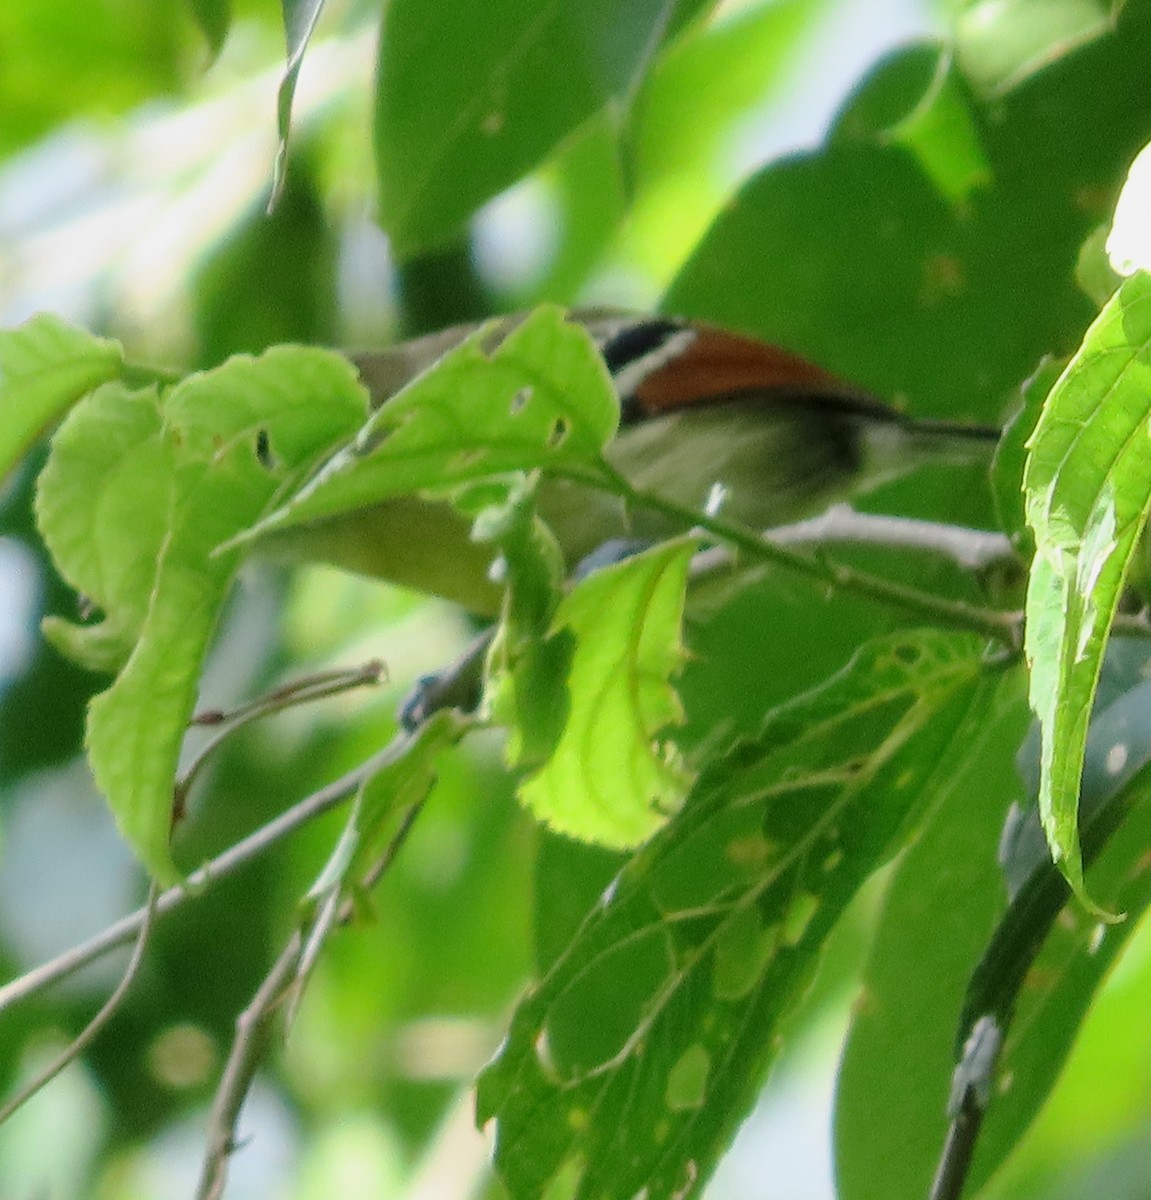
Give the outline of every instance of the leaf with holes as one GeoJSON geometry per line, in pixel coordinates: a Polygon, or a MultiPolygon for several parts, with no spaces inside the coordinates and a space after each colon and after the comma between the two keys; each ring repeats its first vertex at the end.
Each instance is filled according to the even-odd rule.
{"type": "Polygon", "coordinates": [[[484,331],[479,332],[373,413],[351,445],[336,455],[294,496],[242,536],[244,540],[367,507],[385,499],[422,491],[444,492],[495,475],[540,468],[562,470],[592,481],[605,479],[600,453],[615,432],[619,407],[604,363],[586,332],[565,320],[562,309],[549,305],[534,312],[489,354],[484,348],[484,331]]]}
{"type": "Polygon", "coordinates": [[[367,401],[347,360],[328,352],[284,346],[256,359],[242,356],[176,385],[165,397],[109,384],[78,406],[58,434],[37,493],[37,516],[45,541],[63,576],[104,610],[104,620],[96,627],[75,627],[58,620],[51,627],[57,641],[91,664],[120,670],[112,686],[91,701],[86,740],[92,769],[126,837],[155,876],[168,881],[176,875],[168,852],[172,786],[183,735],[194,704],[201,665],[240,558],[238,551],[216,554],[219,544],[255,520],[275,496],[360,424],[367,401]]]}
{"type": "Polygon", "coordinates": [[[1052,854],[1078,896],[1084,900],[1077,811],[1087,729],[1106,642],[1129,565],[1151,507],[1151,457],[1148,434],[1151,417],[1151,276],[1138,274],[1125,282],[1090,328],[1081,347],[1051,391],[1031,439],[1024,479],[1027,522],[1035,536],[1036,550],[1027,593],[1025,650],[1031,669],[1030,702],[1040,721],[1042,742],[1039,808],[1052,854]]]}
{"type": "Polygon", "coordinates": [[[1003,877],[995,856],[1007,808],[1023,794],[1015,758],[1030,719],[1022,664],[1004,673],[993,704],[973,711],[970,726],[961,735],[966,749],[942,802],[900,858],[885,894],[837,1077],[835,1111],[837,1200],[897,1200],[928,1195],[947,1121],[956,1021],[971,971],[1003,906],[1003,877]]]}
{"type": "Polygon", "coordinates": [[[481,1076],[477,1107],[480,1120],[497,1119],[496,1164],[514,1198],[540,1197],[555,1187],[576,1200],[629,1200],[636,1195],[696,1195],[755,1096],[779,1043],[781,1022],[804,993],[829,930],[860,886],[914,830],[916,819],[949,783],[968,746],[958,732],[993,692],[976,639],[923,632],[887,638],[867,646],[845,670],[820,688],[775,710],[758,737],[723,754],[701,776],[682,811],[627,863],[564,955],[520,1004],[500,1054],[481,1076]]]}
{"type": "Polygon", "coordinates": [[[683,666],[685,652],[680,639],[687,571],[696,546],[694,539],[677,539],[586,577],[561,601],[552,626],[552,638],[567,630],[575,639],[567,675],[569,710],[560,738],[549,761],[520,788],[520,799],[542,822],[569,836],[615,848],[631,847],[649,837],[680,805],[692,780],[673,743],[659,735],[682,720],[682,710],[669,678],[683,666]]]}

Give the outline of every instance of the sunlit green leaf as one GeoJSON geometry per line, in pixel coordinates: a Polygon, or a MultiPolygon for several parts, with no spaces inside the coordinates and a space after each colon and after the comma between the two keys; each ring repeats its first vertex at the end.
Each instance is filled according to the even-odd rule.
{"type": "Polygon", "coordinates": [[[257,518],[276,493],[356,428],[367,401],[349,364],[337,355],[289,347],[271,351],[260,360],[238,357],[212,372],[187,378],[161,400],[154,390],[137,394],[109,384],[77,407],[58,435],[38,493],[38,514],[44,536],[62,574],[105,612],[104,621],[91,629],[54,623],[56,640],[104,667],[121,668],[115,683],[90,704],[87,739],[92,770],[129,842],[158,878],[174,877],[168,850],[174,775],[185,728],[195,702],[201,665],[240,558],[236,550],[217,555],[216,547],[257,518]]]}
{"type": "Polygon", "coordinates": [[[575,6],[552,0],[494,0],[481,6],[459,4],[454,0],[396,0],[387,7],[378,77],[376,132],[382,221],[399,253],[406,256],[449,240],[474,210],[540,161],[565,136],[612,98],[626,93],[653,56],[677,7],[668,0],[592,0],[575,6]]]}
{"type": "Polygon", "coordinates": [[[79,626],[55,617],[45,619],[45,634],[64,652],[90,669],[116,671],[123,666],[137,639],[146,615],[158,560],[172,517],[175,453],[163,436],[160,403],[156,390],[133,391],[118,383],[105,385],[75,408],[54,437],[51,456],[39,479],[36,500],[38,526],[58,570],[103,617],[98,623],[79,626]]]}
{"type": "Polygon", "coordinates": [[[646,1187],[651,1196],[695,1195],[752,1099],[778,1046],[781,1021],[808,984],[823,940],[848,901],[951,779],[968,745],[955,734],[975,703],[982,671],[980,646],[971,639],[912,633],[874,643],[827,685],[776,710],[759,736],[720,757],[703,773],[682,811],[626,864],[566,953],[520,1005],[501,1053],[480,1078],[479,1120],[496,1117],[496,1163],[513,1197],[539,1197],[564,1179],[566,1197],[629,1200],[646,1187]]]}
{"type": "Polygon", "coordinates": [[[570,631],[576,638],[567,677],[569,711],[557,747],[544,767],[520,787],[520,798],[538,818],[560,833],[616,848],[633,847],[655,831],[679,805],[692,780],[666,732],[683,717],[670,677],[681,668],[685,656],[680,635],[687,571],[697,543],[683,539],[664,543],[624,562],[592,572],[560,602],[552,632],[570,631]]]}
{"type": "Polygon", "coordinates": [[[1128,280],[1105,308],[1049,396],[1031,440],[1024,480],[1028,524],[1035,534],[1036,550],[1027,597],[1026,653],[1031,667],[1031,704],[1041,723],[1042,745],[1039,808],[1052,852],[1077,894],[1083,896],[1077,813],[1087,727],[1105,645],[1128,565],[1151,506],[1151,456],[1147,452],[1147,425],[1151,412],[1151,276],[1141,274],[1128,280]]]}
{"type": "Polygon", "coordinates": [[[502,473],[539,468],[571,467],[594,479],[600,475],[599,454],[616,429],[619,408],[602,360],[587,333],[565,320],[561,310],[547,306],[529,317],[489,354],[481,332],[445,356],[435,366],[374,413],[351,445],[331,459],[305,487],[248,533],[252,537],[366,507],[389,498],[425,489],[443,492],[455,486],[502,473]]]}
{"type": "Polygon", "coordinates": [[[40,314],[13,331],[0,331],[0,410],[4,415],[0,430],[0,479],[8,474],[32,444],[81,397],[100,384],[118,376],[124,360],[118,343],[92,335],[48,314],[40,314]]]}

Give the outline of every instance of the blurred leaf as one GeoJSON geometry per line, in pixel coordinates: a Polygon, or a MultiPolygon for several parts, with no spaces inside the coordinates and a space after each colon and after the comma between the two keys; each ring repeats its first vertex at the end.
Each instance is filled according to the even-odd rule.
{"type": "Polygon", "coordinates": [[[483,330],[449,353],[373,414],[351,445],[334,457],[295,495],[246,533],[243,541],[301,523],[362,509],[388,498],[423,490],[445,491],[456,486],[502,473],[548,467],[578,469],[593,479],[601,474],[599,453],[615,431],[619,408],[603,362],[586,332],[565,320],[562,310],[546,306],[530,316],[490,353],[485,352],[483,330]]]}
{"type": "Polygon", "coordinates": [[[1107,248],[1109,244],[1109,227],[1106,223],[1100,225],[1088,235],[1081,247],[1076,266],[1076,280],[1078,285],[1089,298],[1101,308],[1110,298],[1121,282],[1121,276],[1113,267],[1107,248]]]}
{"type": "Polygon", "coordinates": [[[184,3],[152,0],[92,0],[80,5],[61,5],[24,0],[5,4],[0,15],[0,44],[4,49],[5,69],[0,72],[0,157],[86,114],[97,117],[122,113],[146,100],[175,91],[179,83],[184,34],[189,32],[184,3]]]}
{"type": "Polygon", "coordinates": [[[275,165],[269,210],[274,209],[280,198],[286,177],[289,139],[291,130],[291,112],[296,84],[306,50],[324,5],[324,0],[281,0],[287,51],[286,69],[278,91],[277,102],[279,145],[275,165]]]}
{"type": "Polygon", "coordinates": [[[381,220],[399,256],[406,257],[449,240],[477,207],[536,165],[558,142],[612,98],[625,95],[648,64],[676,8],[670,0],[591,0],[575,7],[552,0],[495,0],[482,6],[461,5],[453,0],[392,0],[387,9],[378,77],[376,148],[379,165],[381,220]]]}
{"type": "Polygon", "coordinates": [[[215,366],[236,352],[259,353],[276,343],[331,344],[337,343],[335,281],[338,243],[325,211],[312,156],[298,151],[274,213],[268,216],[262,205],[251,208],[233,232],[202,261],[193,282],[199,367],[215,366]]]}
{"type": "Polygon", "coordinates": [[[231,23],[231,0],[189,0],[193,15],[207,42],[213,60],[222,49],[227,37],[231,23]]]}
{"type": "Polygon", "coordinates": [[[802,995],[825,937],[852,896],[953,778],[956,757],[967,754],[964,717],[983,704],[981,650],[975,640],[912,632],[870,645],[833,681],[775,710],[759,736],[719,757],[702,775],[683,810],[628,862],[563,957],[518,1007],[504,1048],[479,1079],[478,1119],[497,1118],[496,1163],[513,1197],[538,1197],[564,1181],[563,1196],[629,1199],[646,1186],[652,1195],[695,1195],[750,1104],[779,1043],[780,1023],[802,995]]]}
{"type": "Polygon", "coordinates": [[[831,132],[831,139],[849,138],[901,145],[912,153],[943,196],[956,204],[966,201],[974,190],[991,182],[991,173],[976,124],[973,102],[963,81],[953,69],[951,55],[946,48],[923,45],[893,58],[886,69],[876,73],[857,89],[848,108],[831,132]]]}
{"type": "Polygon", "coordinates": [[[1050,64],[1114,29],[1114,16],[1120,5],[1109,0],[968,0],[954,20],[954,37],[960,64],[971,81],[990,94],[1004,94],[1050,64]]]}
{"type": "MultiPolygon", "coordinates": [[[[1117,32],[1054,64],[991,106],[974,103],[972,113],[991,178],[957,210],[906,148],[851,138],[836,138],[821,150],[773,164],[751,180],[717,220],[662,302],[666,310],[747,330],[802,354],[879,395],[896,398],[918,413],[997,420],[1002,403],[1045,355],[1071,353],[1095,311],[1074,280],[1075,265],[1085,236],[1110,212],[1112,192],[1151,127],[1151,95],[1139,80],[1151,50],[1151,11],[1129,5],[1117,32]]],[[[924,53],[913,48],[879,64],[863,86],[869,112],[888,88],[893,112],[907,105],[905,59],[924,53]]],[[[853,129],[853,101],[836,123],[836,130],[853,129]]]]}
{"type": "Polygon", "coordinates": [[[0,431],[0,479],[9,473],[33,444],[84,395],[102,383],[117,377],[123,368],[123,353],[119,343],[97,337],[48,314],[37,315],[13,331],[0,331],[0,408],[5,416],[0,431]]]}
{"type": "Polygon", "coordinates": [[[1078,840],[1078,803],[1087,728],[1105,645],[1130,559],[1151,508],[1151,464],[1141,435],[1151,414],[1151,276],[1140,274],[1126,281],[1085,336],[1084,343],[1049,395],[1031,440],[1024,480],[1028,523],[1035,535],[1036,552],[1028,587],[1025,648],[1031,671],[1031,703],[1041,723],[1042,745],[1039,809],[1052,853],[1078,896],[1085,900],[1078,840]]]}
{"type": "Polygon", "coordinates": [[[1021,789],[1013,758],[1029,718],[1022,671],[1006,675],[994,700],[973,709],[957,736],[967,747],[946,795],[918,838],[906,850],[889,885],[863,979],[839,1073],[835,1109],[836,1177],[841,1200],[894,1200],[928,1194],[946,1125],[957,1016],[968,980],[1003,904],[1002,876],[994,855],[1006,811],[1021,789]]]}
{"type": "Polygon", "coordinates": [[[826,0],[767,0],[693,26],[663,52],[642,82],[622,124],[606,112],[586,124],[562,146],[542,174],[556,202],[558,245],[553,259],[530,295],[536,298],[578,295],[593,270],[614,269],[618,258],[627,269],[639,268],[659,288],[664,288],[728,198],[732,144],[759,107],[784,86],[801,41],[827,7],[826,0]]]}
{"type": "Polygon", "coordinates": [[[681,668],[685,655],[680,633],[688,566],[697,546],[695,539],[675,539],[612,566],[593,571],[561,600],[552,630],[570,630],[576,638],[567,679],[570,710],[554,754],[540,770],[520,787],[519,797],[535,816],[557,832],[612,848],[633,847],[654,832],[679,805],[692,780],[673,743],[659,735],[683,719],[680,704],[669,678],[681,668]]]}
{"type": "Polygon", "coordinates": [[[105,666],[122,666],[114,685],[90,702],[87,738],[91,768],[127,839],[158,879],[175,877],[168,849],[172,788],[180,745],[196,698],[200,668],[239,560],[237,552],[215,554],[218,545],[256,519],[276,493],[351,432],[362,418],[367,401],[347,360],[326,352],[284,346],[259,359],[235,358],[216,370],[187,378],[160,401],[155,392],[136,393],[108,384],[75,409],[58,435],[38,493],[38,515],[45,540],[62,574],[107,611],[102,624],[76,630],[57,619],[50,627],[58,643],[105,666]]]}
{"type": "Polygon", "coordinates": [[[5,487],[0,502],[0,538],[9,540],[9,553],[16,544],[29,558],[20,567],[23,584],[37,595],[28,611],[10,611],[9,619],[14,629],[22,626],[33,643],[30,653],[17,662],[10,661],[0,691],[0,777],[10,785],[25,775],[73,761],[81,751],[86,703],[100,683],[91,674],[54,651],[43,638],[33,638],[43,613],[63,610],[75,605],[75,593],[60,578],[37,531],[33,509],[34,486],[47,454],[47,445],[36,446],[5,487]]]}
{"type": "Polygon", "coordinates": [[[362,900],[366,876],[380,863],[391,865],[415,815],[435,785],[438,762],[445,751],[457,742],[470,723],[455,710],[442,709],[430,715],[404,742],[397,745],[395,758],[359,787],[343,830],[322,871],[305,896],[302,929],[304,939],[295,974],[292,1010],[297,1007],[300,995],[331,933],[338,927],[344,900],[362,900]]]}

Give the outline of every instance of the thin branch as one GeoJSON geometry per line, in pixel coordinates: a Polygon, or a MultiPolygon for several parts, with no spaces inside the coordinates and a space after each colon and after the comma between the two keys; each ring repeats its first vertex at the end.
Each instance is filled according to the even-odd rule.
{"type": "Polygon", "coordinates": [[[340,668],[310,673],[279,685],[266,693],[231,710],[203,710],[192,717],[192,724],[213,726],[228,723],[239,723],[274,713],[288,707],[336,695],[360,686],[376,685],[386,678],[386,668],[381,659],[373,659],[354,668],[340,668]]]}
{"type": "Polygon", "coordinates": [[[951,1121],[928,1200],[960,1200],[968,1175],[983,1118],[992,1098],[995,1073],[1003,1043],[1004,1030],[998,1018],[987,1012],[973,1024],[953,1074],[948,1110],[951,1121]]]}
{"type": "Polygon", "coordinates": [[[173,810],[178,817],[182,815],[189,792],[201,769],[222,743],[240,729],[257,720],[289,708],[331,697],[362,686],[376,686],[386,675],[382,660],[374,659],[358,667],[316,672],[276,687],[269,692],[230,711],[205,710],[192,717],[192,725],[225,727],[213,737],[196,753],[188,767],[176,781],[173,788],[173,810]]]}
{"type": "Polygon", "coordinates": [[[153,884],[143,911],[143,918],[139,926],[133,953],[121,979],[111,994],[82,1032],[35,1078],[22,1088],[0,1108],[0,1125],[4,1122],[85,1051],[116,1013],[128,994],[138,974],[148,942],[158,904],[158,888],[153,884]]]}
{"type": "Polygon", "coordinates": [[[1014,649],[1021,643],[1019,614],[975,606],[914,588],[819,557],[802,554],[762,537],[754,531],[691,508],[682,506],[655,494],[636,491],[623,476],[613,472],[613,488],[628,504],[662,513],[684,529],[700,529],[752,560],[778,566],[842,589],[908,611],[937,623],[994,637],[1014,649]]]}
{"type": "MultiPolygon", "coordinates": [[[[238,1144],[236,1134],[241,1109],[269,1046],[273,1016],[286,1004],[285,1028],[292,1022],[302,991],[330,930],[349,921],[355,909],[351,896],[340,904],[339,887],[322,903],[310,932],[301,925],[293,933],[252,1000],[236,1020],[236,1035],[212,1106],[204,1164],[195,1200],[218,1200],[223,1195],[230,1158],[238,1144]]],[[[379,881],[395,861],[425,804],[425,797],[409,807],[400,826],[381,855],[354,886],[367,891],[379,881]]]]}
{"type": "Polygon", "coordinates": [[[969,1096],[964,1098],[960,1111],[953,1117],[949,1126],[945,1144],[929,1196],[929,1200],[960,1200],[965,1186],[984,1114],[983,1109],[969,1096]]]}
{"type": "Polygon", "coordinates": [[[1013,560],[1017,556],[1006,534],[905,517],[858,512],[848,504],[836,504],[817,517],[765,531],[762,537],[778,545],[870,545],[893,549],[907,549],[934,553],[949,559],[965,570],[981,571],[995,564],[1013,560]]]}
{"type": "Polygon", "coordinates": [[[216,1093],[210,1118],[205,1159],[196,1195],[197,1200],[220,1200],[226,1183],[228,1162],[237,1145],[235,1137],[240,1111],[265,1052],[270,1037],[272,1017],[292,983],[303,944],[303,933],[297,929],[291,936],[251,1001],[236,1020],[236,1033],[225,1069],[216,1093]]]}
{"type": "MultiPolygon", "coordinates": [[[[281,842],[304,825],[348,799],[363,783],[402,757],[411,741],[411,734],[404,732],[396,735],[388,745],[341,777],[310,795],[188,876],[186,881],[161,893],[155,903],[155,914],[163,915],[193,898],[214,880],[227,876],[281,842]]],[[[148,919],[148,909],[145,905],[83,943],[0,988],[0,1013],[15,1003],[34,994],[131,941],[148,919]]]]}

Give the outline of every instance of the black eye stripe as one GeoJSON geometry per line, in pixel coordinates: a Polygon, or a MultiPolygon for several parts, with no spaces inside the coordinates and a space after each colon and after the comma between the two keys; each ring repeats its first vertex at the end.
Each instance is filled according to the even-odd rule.
{"type": "Polygon", "coordinates": [[[683,331],[683,325],[674,321],[656,319],[628,326],[612,336],[601,346],[601,352],[610,373],[615,376],[629,366],[638,362],[662,348],[667,341],[683,331]]]}

